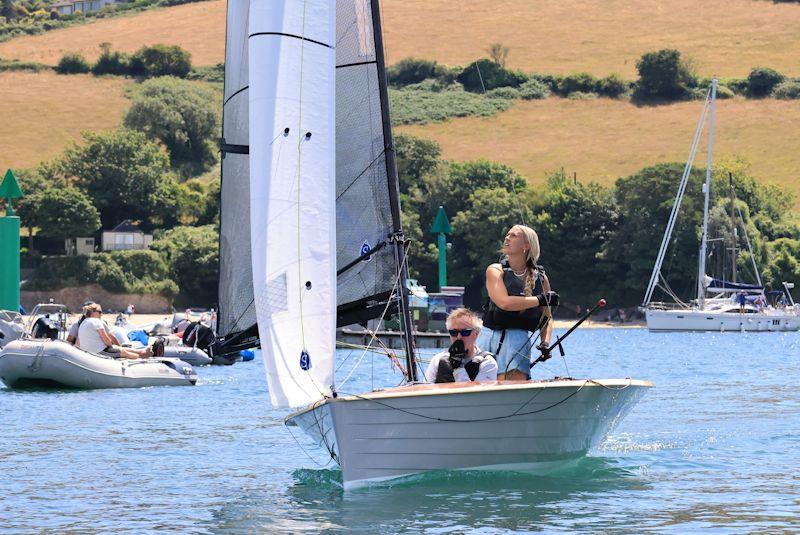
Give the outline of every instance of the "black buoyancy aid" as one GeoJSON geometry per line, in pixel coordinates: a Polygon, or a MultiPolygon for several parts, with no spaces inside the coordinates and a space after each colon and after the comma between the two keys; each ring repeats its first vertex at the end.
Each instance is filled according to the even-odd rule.
{"type": "MultiPolygon", "coordinates": [[[[498,307],[490,298],[484,309],[483,321],[485,326],[493,330],[520,329],[534,332],[539,328],[542,317],[542,307],[529,308],[522,311],[506,311],[498,307]]],[[[509,296],[525,296],[525,277],[518,277],[510,267],[506,259],[501,264],[503,271],[503,280],[509,296]]],[[[537,265],[537,273],[532,295],[543,293],[543,285],[544,269],[537,265]]]]}
{"type": "MultiPolygon", "coordinates": [[[[464,368],[471,382],[475,380],[480,370],[480,366],[487,357],[493,357],[492,354],[486,351],[480,351],[472,357],[472,359],[464,364],[464,368]]],[[[440,359],[435,380],[435,383],[446,383],[455,382],[454,371],[447,357],[440,359]]]]}

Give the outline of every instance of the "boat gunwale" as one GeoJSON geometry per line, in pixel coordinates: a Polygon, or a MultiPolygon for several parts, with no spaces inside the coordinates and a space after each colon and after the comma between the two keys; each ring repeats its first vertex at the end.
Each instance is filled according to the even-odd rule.
{"type": "Polygon", "coordinates": [[[363,394],[324,398],[286,416],[284,420],[285,425],[295,425],[291,421],[330,402],[343,402],[366,401],[377,399],[389,399],[457,394],[556,388],[572,388],[599,387],[623,390],[631,386],[650,388],[656,386],[651,381],[628,378],[620,379],[587,379],[576,379],[528,381],[523,380],[513,381],[491,381],[451,383],[418,383],[369,392],[363,394]]]}

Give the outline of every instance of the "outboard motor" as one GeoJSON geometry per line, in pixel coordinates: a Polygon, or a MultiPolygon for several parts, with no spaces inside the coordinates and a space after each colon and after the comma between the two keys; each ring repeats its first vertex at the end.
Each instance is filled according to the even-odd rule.
{"type": "Polygon", "coordinates": [[[46,339],[57,340],[58,338],[59,330],[55,324],[49,316],[44,316],[37,319],[32,329],[32,337],[38,339],[46,339]]]}
{"type": "Polygon", "coordinates": [[[188,325],[183,334],[182,340],[185,346],[196,347],[204,351],[205,351],[217,340],[211,328],[198,322],[193,322],[188,325]]]}

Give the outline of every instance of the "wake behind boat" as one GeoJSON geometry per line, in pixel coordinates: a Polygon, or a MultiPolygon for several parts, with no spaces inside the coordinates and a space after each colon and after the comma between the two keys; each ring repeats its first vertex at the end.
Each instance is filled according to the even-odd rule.
{"type": "Polygon", "coordinates": [[[340,464],[346,488],[429,470],[479,468],[520,471],[546,471],[584,456],[631,408],[651,383],[628,379],[504,382],[437,385],[419,384],[407,287],[407,243],[400,221],[399,191],[390,120],[378,0],[288,0],[269,2],[228,2],[223,134],[220,307],[223,338],[237,344],[258,339],[262,345],[270,396],[274,407],[307,407],[288,417],[285,424],[306,430],[340,464]],[[384,317],[398,311],[404,334],[406,386],[355,395],[336,389],[334,373],[336,327],[384,317]],[[454,450],[455,439],[468,441],[471,447],[454,450]],[[250,205],[242,210],[241,197],[249,195],[250,205]],[[250,259],[251,269],[242,269],[244,259],[250,259]]]}

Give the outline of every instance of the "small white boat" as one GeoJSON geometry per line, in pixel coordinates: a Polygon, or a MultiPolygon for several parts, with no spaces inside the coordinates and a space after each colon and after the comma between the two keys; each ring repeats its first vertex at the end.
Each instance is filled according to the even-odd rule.
{"type": "Polygon", "coordinates": [[[22,317],[19,313],[5,310],[0,310],[0,349],[12,341],[22,337],[25,331],[24,323],[22,317]]]}
{"type": "Polygon", "coordinates": [[[567,466],[583,456],[612,430],[652,384],[648,381],[625,379],[587,380],[514,381],[491,383],[455,383],[406,386],[358,395],[324,399],[286,418],[286,425],[300,427],[340,465],[345,489],[354,489],[378,482],[432,470],[498,470],[540,474],[545,474],[567,466]]]}
{"type": "Polygon", "coordinates": [[[44,385],[53,384],[82,389],[131,388],[149,386],[165,386],[194,385],[198,379],[191,365],[177,358],[123,359],[113,359],[92,354],[61,340],[34,339],[13,341],[6,345],[0,353],[0,380],[9,388],[40,384],[44,385]]]}

